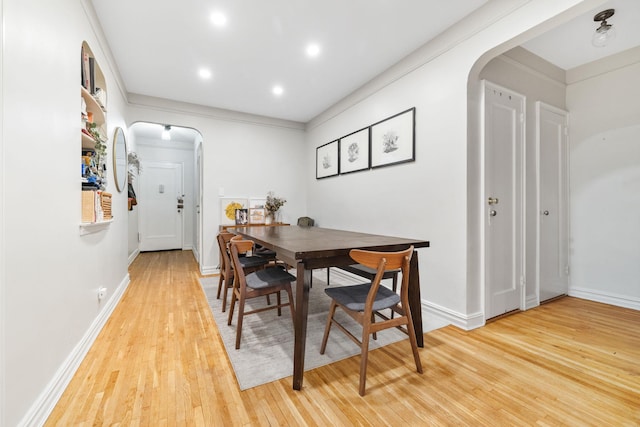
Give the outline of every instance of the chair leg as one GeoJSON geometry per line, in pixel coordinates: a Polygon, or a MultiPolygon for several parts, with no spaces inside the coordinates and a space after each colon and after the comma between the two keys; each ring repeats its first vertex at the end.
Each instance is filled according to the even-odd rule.
{"type": "Polygon", "coordinates": [[[320,351],[320,355],[325,353],[326,346],[332,323],[333,318],[337,307],[337,304],[333,301],[332,301],[330,309],[327,320],[320,351]]]}
{"type": "Polygon", "coordinates": [[[277,315],[280,317],[282,313],[281,312],[281,293],[279,290],[276,295],[277,301],[276,299],[277,305],[277,315]]]}
{"type": "Polygon", "coordinates": [[[243,321],[244,311],[245,300],[244,298],[240,298],[239,303],[238,309],[239,309],[237,325],[236,339],[235,348],[238,349],[240,348],[240,342],[241,338],[243,321]]]}
{"type": "Polygon", "coordinates": [[[330,284],[330,267],[327,267],[327,286],[331,285],[330,284]]]}
{"type": "Polygon", "coordinates": [[[223,282],[225,282],[223,279],[223,275],[224,274],[220,273],[219,278],[219,280],[217,292],[217,299],[220,299],[222,287],[223,282]]]}
{"type": "Polygon", "coordinates": [[[236,299],[236,295],[234,290],[232,290],[232,293],[230,306],[228,318],[228,325],[231,325],[235,304],[236,299]]]}
{"type": "Polygon", "coordinates": [[[360,372],[359,389],[359,393],[362,397],[365,395],[366,379],[368,356],[370,330],[368,326],[363,327],[363,331],[361,349],[361,359],[360,372]]]}
{"type": "Polygon", "coordinates": [[[292,318],[295,327],[295,311],[294,307],[293,296],[291,288],[287,288],[286,290],[288,295],[289,301],[288,299],[292,318]]]}
{"type": "MultiPolygon", "coordinates": [[[[375,323],[375,312],[372,312],[371,317],[371,324],[375,323]]],[[[377,340],[377,332],[373,332],[373,339],[376,340],[377,340]]]]}
{"type": "Polygon", "coordinates": [[[223,295],[222,308],[222,312],[226,312],[227,298],[229,288],[233,288],[233,276],[230,278],[225,280],[223,295]]]}
{"type": "MultiPolygon", "coordinates": [[[[398,278],[398,274],[397,272],[393,274],[392,281],[392,289],[395,293],[397,290],[397,284],[398,278]]],[[[391,311],[391,316],[390,314],[391,319],[393,319],[395,313],[393,309],[391,311]]]]}

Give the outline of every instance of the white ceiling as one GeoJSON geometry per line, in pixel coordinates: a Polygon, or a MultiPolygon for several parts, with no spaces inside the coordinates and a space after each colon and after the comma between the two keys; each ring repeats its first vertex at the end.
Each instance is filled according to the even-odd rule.
{"type": "MultiPolygon", "coordinates": [[[[128,92],[300,122],[307,122],[488,1],[484,0],[278,0],[219,0],[212,2],[201,0],[92,0],[95,9],[128,92]],[[227,25],[220,29],[212,25],[210,16],[213,11],[223,11],[228,17],[227,25]],[[311,59],[305,55],[306,45],[312,41],[322,46],[319,56],[311,59]],[[208,67],[214,75],[206,81],[199,78],[198,69],[208,67]],[[275,84],[281,85],[285,91],[279,98],[270,92],[275,84]]],[[[603,6],[524,44],[524,47],[565,70],[640,44],[640,0],[612,0],[603,6]],[[590,38],[597,26],[593,19],[593,14],[610,7],[616,8],[616,13],[608,22],[616,28],[618,35],[614,43],[605,48],[591,47],[590,38]]]]}
{"type": "Polygon", "coordinates": [[[610,0],[604,4],[522,45],[521,46],[561,68],[567,70],[640,45],[640,0],[610,0]],[[616,32],[616,38],[605,47],[594,47],[591,43],[591,38],[599,24],[593,21],[593,17],[599,12],[610,8],[615,9],[615,14],[606,22],[612,25],[616,32]]]}

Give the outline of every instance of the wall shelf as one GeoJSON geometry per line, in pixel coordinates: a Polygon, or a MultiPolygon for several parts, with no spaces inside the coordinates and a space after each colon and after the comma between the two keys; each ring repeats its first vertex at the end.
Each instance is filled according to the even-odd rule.
{"type": "Polygon", "coordinates": [[[85,235],[99,232],[109,227],[109,225],[113,222],[113,218],[111,219],[99,222],[87,223],[80,223],[80,235],[85,235]]]}

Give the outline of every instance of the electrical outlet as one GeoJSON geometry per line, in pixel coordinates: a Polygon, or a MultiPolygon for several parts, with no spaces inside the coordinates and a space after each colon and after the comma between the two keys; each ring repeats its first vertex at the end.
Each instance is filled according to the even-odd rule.
{"type": "Polygon", "coordinates": [[[103,287],[102,287],[98,289],[98,300],[100,301],[105,297],[107,290],[107,288],[103,287]]]}

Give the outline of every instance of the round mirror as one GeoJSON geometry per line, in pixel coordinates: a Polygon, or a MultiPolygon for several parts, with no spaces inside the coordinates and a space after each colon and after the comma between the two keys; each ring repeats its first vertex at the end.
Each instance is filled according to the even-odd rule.
{"type": "Polygon", "coordinates": [[[113,144],[113,162],[114,178],[118,192],[122,192],[125,187],[127,179],[127,149],[125,135],[123,129],[117,126],[114,133],[113,144]]]}

